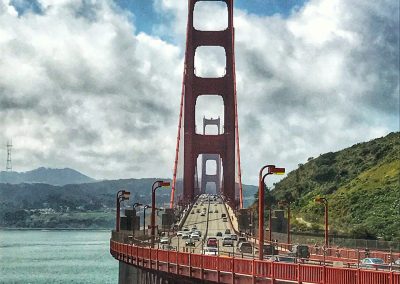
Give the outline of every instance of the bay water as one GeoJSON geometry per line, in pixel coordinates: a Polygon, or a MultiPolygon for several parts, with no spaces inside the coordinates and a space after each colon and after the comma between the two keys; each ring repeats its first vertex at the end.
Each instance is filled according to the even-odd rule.
{"type": "Polygon", "coordinates": [[[118,283],[118,261],[112,258],[109,252],[109,247],[110,231],[52,230],[0,230],[0,283],[114,283],[118,283]]]}

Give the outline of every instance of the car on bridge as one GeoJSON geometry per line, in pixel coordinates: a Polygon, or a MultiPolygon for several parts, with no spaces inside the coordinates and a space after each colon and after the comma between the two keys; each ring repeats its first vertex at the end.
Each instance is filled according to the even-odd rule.
{"type": "Polygon", "coordinates": [[[245,242],[247,242],[247,239],[244,237],[239,237],[237,241],[237,247],[239,247],[240,243],[245,242]]]}
{"type": "Polygon", "coordinates": [[[238,248],[239,252],[244,253],[252,253],[252,246],[250,242],[242,242],[240,243],[238,248]]]}
{"type": "Polygon", "coordinates": [[[203,250],[203,254],[206,255],[218,255],[218,249],[215,247],[205,247],[203,250]]]}
{"type": "Polygon", "coordinates": [[[195,245],[195,241],[191,239],[188,239],[185,243],[186,246],[189,246],[194,247],[195,245]]]}
{"type": "Polygon", "coordinates": [[[205,216],[205,212],[203,212],[199,215],[201,216],[205,216]]]}
{"type": "Polygon", "coordinates": [[[198,241],[200,240],[200,237],[198,233],[196,232],[195,234],[195,232],[191,234],[190,237],[192,239],[198,241]]]}
{"type": "Polygon", "coordinates": [[[385,264],[383,259],[379,258],[365,258],[360,261],[360,268],[373,268],[371,269],[378,268],[385,269],[389,266],[385,264]]]}
{"type": "Polygon", "coordinates": [[[168,237],[162,237],[160,240],[160,244],[169,244],[170,242],[170,241],[168,237]]]}
{"type": "Polygon", "coordinates": [[[230,234],[231,234],[231,233],[230,229],[226,229],[225,232],[225,234],[228,234],[226,235],[230,234]]]}
{"type": "Polygon", "coordinates": [[[182,234],[181,238],[184,239],[189,239],[190,238],[190,234],[188,233],[184,233],[186,234],[182,234]]]}
{"type": "Polygon", "coordinates": [[[222,220],[223,222],[227,222],[227,217],[223,217],[222,220]]]}
{"type": "Polygon", "coordinates": [[[225,236],[223,239],[222,245],[225,246],[233,246],[234,244],[234,243],[230,236],[225,236]]]}
{"type": "Polygon", "coordinates": [[[310,253],[309,248],[307,245],[294,245],[288,255],[293,257],[304,258],[308,258],[310,257],[310,253]]]}
{"type": "Polygon", "coordinates": [[[164,250],[176,251],[176,247],[169,245],[162,245],[161,249],[162,248],[164,250]]]}
{"type": "Polygon", "coordinates": [[[218,242],[217,238],[213,237],[209,237],[207,240],[207,247],[218,247],[218,242]]]}
{"type": "Polygon", "coordinates": [[[202,234],[200,230],[196,230],[191,233],[197,233],[199,236],[200,238],[202,235],[202,234]]]}
{"type": "Polygon", "coordinates": [[[216,235],[218,237],[222,237],[222,232],[217,232],[216,235]]]}
{"type": "Polygon", "coordinates": [[[231,234],[231,239],[235,241],[239,240],[238,239],[237,235],[235,234],[231,234]]]}
{"type": "Polygon", "coordinates": [[[278,252],[274,245],[268,244],[264,244],[263,249],[263,254],[266,255],[277,255],[278,253],[278,252]]]}
{"type": "Polygon", "coordinates": [[[296,258],[288,256],[278,255],[274,255],[269,258],[268,259],[275,262],[283,262],[292,263],[296,263],[296,258]]]}

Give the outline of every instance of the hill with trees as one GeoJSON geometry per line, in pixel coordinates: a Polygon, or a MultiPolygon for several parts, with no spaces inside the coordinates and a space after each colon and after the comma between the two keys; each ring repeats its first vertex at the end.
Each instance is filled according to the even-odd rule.
{"type": "MultiPolygon", "coordinates": [[[[316,158],[310,157],[305,164],[299,164],[299,168],[291,172],[284,179],[277,183],[271,193],[274,200],[288,200],[292,202],[292,206],[295,216],[313,224],[313,230],[322,229],[323,223],[324,209],[322,205],[315,202],[315,197],[326,197],[329,203],[329,214],[331,231],[357,238],[383,238],[387,240],[400,240],[400,133],[396,132],[368,142],[357,144],[337,152],[331,152],[323,154],[316,158]]],[[[295,222],[295,229],[303,230],[301,225],[295,222]]]]}

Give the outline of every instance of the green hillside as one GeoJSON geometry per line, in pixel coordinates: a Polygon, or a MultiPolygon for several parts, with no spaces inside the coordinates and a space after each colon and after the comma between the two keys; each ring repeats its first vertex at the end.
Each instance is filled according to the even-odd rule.
{"type": "Polygon", "coordinates": [[[293,199],[294,214],[298,217],[302,217],[305,221],[315,224],[313,228],[323,227],[323,205],[313,202],[317,196],[322,196],[327,198],[329,202],[329,213],[331,230],[354,237],[363,238],[372,238],[381,237],[387,240],[400,239],[400,133],[398,132],[367,142],[358,144],[337,152],[331,152],[321,155],[317,158],[309,158],[307,163],[299,165],[298,169],[289,173],[287,177],[275,185],[272,193],[276,200],[293,199]]]}

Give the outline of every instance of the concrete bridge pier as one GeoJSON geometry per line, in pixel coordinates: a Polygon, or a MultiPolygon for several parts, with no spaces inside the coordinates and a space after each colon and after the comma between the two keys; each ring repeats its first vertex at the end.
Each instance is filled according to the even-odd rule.
{"type": "Polygon", "coordinates": [[[174,274],[170,274],[154,270],[144,269],[131,265],[125,263],[121,261],[119,263],[119,284],[193,284],[210,284],[215,282],[203,281],[196,279],[192,279],[174,274]]]}

